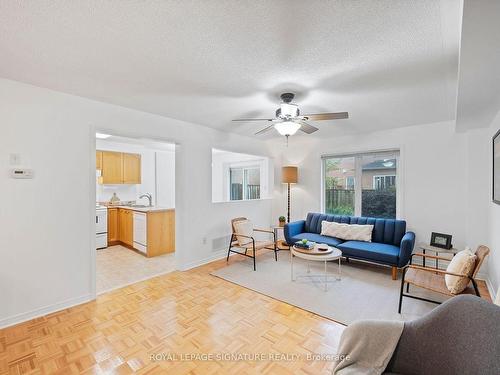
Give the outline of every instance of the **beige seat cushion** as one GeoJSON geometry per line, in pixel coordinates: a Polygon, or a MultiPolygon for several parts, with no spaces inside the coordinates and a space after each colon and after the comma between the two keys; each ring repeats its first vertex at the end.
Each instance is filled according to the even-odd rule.
{"type": "Polygon", "coordinates": [[[253,223],[249,220],[242,220],[234,222],[234,228],[238,243],[239,246],[244,246],[248,244],[252,244],[252,239],[247,237],[239,236],[237,235],[240,234],[246,236],[253,236],[253,223]]]}
{"type": "MultiPolygon", "coordinates": [[[[255,250],[260,250],[265,248],[270,250],[274,249],[274,242],[272,241],[255,241],[255,250]]],[[[251,242],[244,245],[239,245],[249,250],[253,250],[253,243],[251,242]]]]}
{"type": "Polygon", "coordinates": [[[355,240],[360,241],[371,242],[373,227],[373,225],[369,225],[349,224],[332,222],[326,221],[322,221],[321,234],[325,236],[334,237],[345,240],[355,240]]]}
{"type": "MultiPolygon", "coordinates": [[[[416,286],[449,296],[452,294],[447,287],[445,281],[444,275],[435,272],[431,272],[413,268],[409,268],[405,275],[405,281],[416,286]]],[[[475,291],[472,287],[468,286],[461,294],[470,294],[475,295],[475,291]]]]}
{"type": "MultiPolygon", "coordinates": [[[[466,249],[457,253],[453,258],[447,267],[447,271],[455,273],[464,275],[471,276],[474,271],[476,260],[476,256],[468,249],[466,249]]],[[[462,277],[450,275],[445,275],[445,282],[448,289],[452,294],[459,294],[466,288],[470,281],[468,277],[462,277]]]]}

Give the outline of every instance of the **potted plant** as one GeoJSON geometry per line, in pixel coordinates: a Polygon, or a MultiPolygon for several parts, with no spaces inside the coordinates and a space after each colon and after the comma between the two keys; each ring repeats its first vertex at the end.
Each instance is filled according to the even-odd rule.
{"type": "Polygon", "coordinates": [[[279,226],[282,227],[285,225],[286,219],[284,216],[280,216],[279,219],[279,226]]]}

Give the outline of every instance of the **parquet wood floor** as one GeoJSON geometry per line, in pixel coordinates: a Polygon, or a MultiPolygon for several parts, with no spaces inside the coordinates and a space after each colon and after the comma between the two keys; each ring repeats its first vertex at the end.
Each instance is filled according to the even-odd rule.
{"type": "Polygon", "coordinates": [[[103,373],[126,374],[285,374],[326,374],[331,372],[331,362],[315,358],[307,358],[308,354],[335,354],[343,326],[337,323],[209,275],[212,270],[225,265],[225,261],[219,261],[185,272],[174,272],[101,295],[94,301],[58,312],[15,326],[0,330],[0,374],[99,374],[103,373]],[[301,355],[300,360],[285,360],[294,358],[275,358],[271,360],[254,360],[232,361],[227,359],[205,361],[180,358],[180,354],[193,355],[197,353],[217,354],[230,353],[242,355],[278,354],[301,355]]]}
{"type": "MultiPolygon", "coordinates": [[[[0,330],[0,374],[97,374],[107,373],[120,374],[191,374],[195,375],[228,374],[326,374],[331,373],[331,361],[307,357],[312,354],[335,354],[343,326],[332,321],[220,279],[209,274],[213,270],[226,265],[223,260],[185,272],[175,272],[100,295],[95,301],[64,310],[8,328],[0,330]],[[298,360],[292,357],[269,360],[252,360],[232,361],[225,358],[221,360],[190,360],[180,355],[204,354],[232,353],[244,355],[277,354],[301,355],[298,360]]],[[[484,282],[480,282],[481,291],[489,299],[484,282]]],[[[239,261],[236,256],[232,262],[239,261]]]]}

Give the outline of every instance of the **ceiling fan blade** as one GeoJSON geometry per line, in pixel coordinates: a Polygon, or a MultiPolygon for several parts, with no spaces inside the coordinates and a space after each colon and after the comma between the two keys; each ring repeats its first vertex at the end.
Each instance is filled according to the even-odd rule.
{"type": "Polygon", "coordinates": [[[274,125],[275,124],[271,125],[261,130],[254,134],[257,135],[263,134],[265,133],[273,129],[274,129],[274,125]]]}
{"type": "Polygon", "coordinates": [[[301,126],[300,130],[308,134],[310,134],[318,130],[320,130],[319,129],[305,122],[301,121],[299,122],[298,122],[301,126]]]}
{"type": "Polygon", "coordinates": [[[276,119],[234,119],[231,121],[236,122],[241,122],[258,121],[273,121],[276,119]]]}
{"type": "Polygon", "coordinates": [[[327,120],[342,119],[346,119],[349,117],[348,112],[339,112],[335,113],[329,113],[311,114],[307,114],[302,116],[304,119],[314,121],[327,120]]]}

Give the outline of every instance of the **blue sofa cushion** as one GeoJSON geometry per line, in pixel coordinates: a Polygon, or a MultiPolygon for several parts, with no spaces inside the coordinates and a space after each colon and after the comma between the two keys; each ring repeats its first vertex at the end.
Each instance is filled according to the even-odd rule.
{"type": "Polygon", "coordinates": [[[320,234],[322,221],[328,221],[348,224],[373,225],[374,227],[372,234],[372,242],[388,244],[400,246],[401,241],[406,232],[406,221],[401,220],[373,218],[335,215],[316,213],[309,213],[306,218],[304,232],[320,234]]]}
{"type": "Polygon", "coordinates": [[[343,256],[351,256],[356,258],[370,260],[390,264],[397,264],[400,248],[391,244],[387,244],[371,242],[353,241],[346,241],[336,246],[343,252],[343,256]]]}
{"type": "Polygon", "coordinates": [[[327,245],[337,247],[338,244],[342,243],[342,240],[340,240],[334,237],[323,236],[315,233],[301,233],[292,237],[292,239],[293,243],[294,243],[303,239],[306,239],[313,242],[327,244],[327,245]]]}

